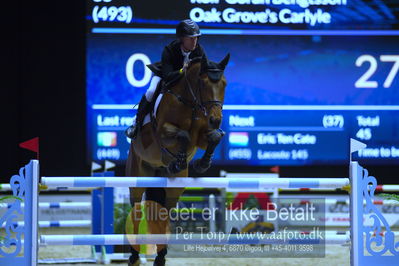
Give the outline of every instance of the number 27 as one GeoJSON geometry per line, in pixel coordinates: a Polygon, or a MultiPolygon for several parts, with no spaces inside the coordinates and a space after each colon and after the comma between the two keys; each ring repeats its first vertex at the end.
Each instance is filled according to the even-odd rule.
{"type": "MultiPolygon", "coordinates": [[[[357,88],[377,88],[378,86],[377,81],[372,81],[368,79],[374,74],[377,69],[378,62],[376,58],[370,55],[362,55],[358,57],[355,63],[357,67],[361,67],[365,61],[370,63],[369,69],[356,81],[355,86],[357,88]]],[[[380,55],[380,62],[394,62],[394,63],[383,85],[385,88],[389,88],[391,85],[399,69],[399,55],[380,55]]]]}

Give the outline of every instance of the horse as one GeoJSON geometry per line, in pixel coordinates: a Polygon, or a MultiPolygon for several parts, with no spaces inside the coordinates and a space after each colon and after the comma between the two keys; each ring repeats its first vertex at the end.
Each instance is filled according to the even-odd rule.
{"type": "MultiPolygon", "coordinates": [[[[151,122],[142,126],[135,140],[131,141],[126,167],[126,176],[144,177],[149,176],[188,177],[188,165],[194,156],[198,148],[205,150],[204,156],[194,162],[193,167],[196,172],[203,173],[210,167],[214,151],[225,133],[220,128],[222,117],[222,109],[224,100],[225,88],[227,84],[224,74],[224,70],[231,56],[228,54],[218,63],[199,58],[192,60],[180,79],[163,91],[163,95],[156,112],[156,116],[151,112],[151,122]]],[[[164,208],[169,212],[176,204],[185,188],[130,188],[130,202],[132,206],[130,217],[133,227],[133,234],[138,234],[139,224],[142,217],[141,204],[144,193],[147,212],[158,213],[164,208]]],[[[150,234],[164,234],[169,232],[169,217],[162,219],[156,218],[147,220],[148,229],[150,234]]],[[[167,251],[167,245],[157,245],[157,256],[153,265],[164,265],[167,251]]],[[[132,256],[129,260],[129,265],[139,265],[138,254],[140,250],[140,245],[131,245],[132,256]]]]}

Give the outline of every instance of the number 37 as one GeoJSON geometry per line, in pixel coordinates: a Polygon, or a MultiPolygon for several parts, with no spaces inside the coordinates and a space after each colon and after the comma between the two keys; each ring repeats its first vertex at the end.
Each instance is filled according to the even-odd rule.
{"type": "MultiPolygon", "coordinates": [[[[356,81],[355,86],[357,88],[377,88],[379,84],[375,81],[369,80],[371,76],[376,72],[378,63],[376,58],[371,55],[362,55],[358,57],[355,63],[357,67],[361,67],[365,62],[369,62],[370,65],[367,71],[356,81]]],[[[394,63],[383,85],[384,88],[389,88],[391,85],[399,69],[399,55],[380,55],[380,62],[392,62],[394,63]]]]}

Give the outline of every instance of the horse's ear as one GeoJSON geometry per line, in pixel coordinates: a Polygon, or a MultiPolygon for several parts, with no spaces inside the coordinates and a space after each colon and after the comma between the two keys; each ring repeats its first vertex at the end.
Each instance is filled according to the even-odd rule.
{"type": "Polygon", "coordinates": [[[230,57],[230,53],[228,53],[218,64],[220,68],[220,69],[224,70],[229,61],[230,57]]]}
{"type": "Polygon", "coordinates": [[[202,56],[201,59],[201,73],[206,73],[208,69],[208,62],[205,56],[202,56]]]}

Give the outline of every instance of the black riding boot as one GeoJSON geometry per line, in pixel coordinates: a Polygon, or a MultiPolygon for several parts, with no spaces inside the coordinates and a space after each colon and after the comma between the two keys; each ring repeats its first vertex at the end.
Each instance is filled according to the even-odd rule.
{"type": "Polygon", "coordinates": [[[136,120],[134,125],[131,126],[125,130],[125,135],[130,138],[133,139],[135,139],[137,135],[139,128],[141,128],[143,122],[146,115],[150,110],[150,106],[151,106],[150,102],[148,102],[145,96],[146,95],[143,95],[139,104],[138,109],[136,116],[136,120]]]}

